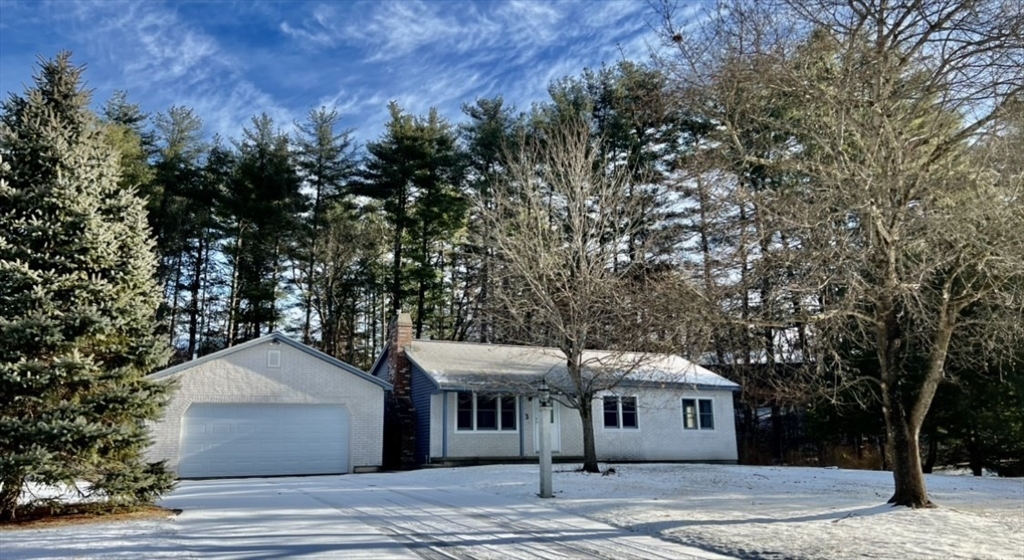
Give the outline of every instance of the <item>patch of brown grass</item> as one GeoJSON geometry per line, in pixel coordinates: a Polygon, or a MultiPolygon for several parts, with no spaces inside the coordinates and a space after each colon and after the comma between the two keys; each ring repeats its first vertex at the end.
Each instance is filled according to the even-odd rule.
{"type": "Polygon", "coordinates": [[[166,518],[178,515],[183,510],[164,508],[150,505],[129,507],[115,507],[102,503],[81,503],[83,504],[66,505],[56,509],[50,505],[26,506],[18,509],[18,519],[0,522],[0,531],[24,529],[53,528],[71,525],[166,518]]]}

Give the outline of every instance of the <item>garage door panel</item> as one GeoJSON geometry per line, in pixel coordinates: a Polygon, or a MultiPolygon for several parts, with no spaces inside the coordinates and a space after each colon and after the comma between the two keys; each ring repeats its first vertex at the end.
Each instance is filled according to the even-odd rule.
{"type": "Polygon", "coordinates": [[[348,414],[341,405],[264,404],[244,404],[204,403],[192,405],[183,417],[180,447],[179,474],[183,477],[216,477],[339,473],[348,471],[348,414]]]}

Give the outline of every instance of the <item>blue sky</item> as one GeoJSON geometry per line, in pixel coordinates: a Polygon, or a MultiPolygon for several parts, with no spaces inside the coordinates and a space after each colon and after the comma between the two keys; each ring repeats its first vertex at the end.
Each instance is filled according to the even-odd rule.
{"type": "Polygon", "coordinates": [[[264,1],[22,1],[0,0],[0,93],[21,92],[30,81],[37,55],[51,57],[62,48],[72,50],[75,63],[87,65],[85,77],[98,105],[116,89],[123,89],[148,112],[164,111],[173,104],[191,107],[203,118],[208,132],[235,138],[254,113],[267,112],[285,129],[315,106],[335,106],[343,116],[343,126],[355,128],[361,142],[377,137],[387,119],[387,102],[393,99],[410,112],[422,115],[433,105],[452,121],[461,120],[460,104],[499,94],[520,109],[546,97],[546,87],[552,80],[623,59],[644,60],[656,39],[650,29],[652,13],[644,0],[604,0],[553,2],[538,0],[484,1],[336,1],[332,2],[264,1]]]}

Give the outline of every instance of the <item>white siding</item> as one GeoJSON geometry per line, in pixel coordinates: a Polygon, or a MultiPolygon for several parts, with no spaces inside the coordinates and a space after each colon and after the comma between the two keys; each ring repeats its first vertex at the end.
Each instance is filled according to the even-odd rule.
{"type": "MultiPolygon", "coordinates": [[[[732,391],[666,389],[649,389],[639,390],[621,389],[614,394],[638,397],[638,429],[604,429],[603,424],[603,401],[599,398],[592,403],[595,422],[595,442],[599,459],[605,461],[623,460],[634,461],[737,461],[737,452],[732,391]],[[682,398],[713,399],[715,430],[684,430],[683,425],[682,398]]],[[[448,393],[448,458],[505,458],[519,456],[519,432],[461,432],[455,430],[456,401],[455,393],[448,393]]],[[[554,456],[583,456],[583,430],[578,410],[561,406],[560,428],[561,451],[554,456]]],[[[432,402],[431,457],[436,460],[442,457],[441,436],[441,395],[435,395],[432,402]]],[[[523,426],[525,455],[534,457],[533,426],[533,407],[530,401],[523,399],[527,418],[523,426]]]]}
{"type": "Polygon", "coordinates": [[[603,427],[603,399],[596,399],[593,404],[593,410],[596,421],[595,436],[598,457],[602,460],[628,460],[649,461],[672,460],[707,461],[737,461],[737,453],[732,392],[659,389],[638,390],[620,389],[614,393],[623,396],[636,396],[638,400],[638,429],[607,429],[603,427]],[[682,398],[713,399],[715,429],[711,430],[687,430],[683,428],[682,398]]]}
{"type": "Polygon", "coordinates": [[[278,403],[341,404],[348,411],[350,422],[349,471],[380,467],[382,456],[384,389],[378,385],[285,344],[271,346],[269,341],[170,375],[178,385],[165,411],[164,419],[152,426],[153,443],[148,452],[149,460],[167,460],[169,467],[176,472],[182,416],[192,403],[278,403]],[[269,348],[281,352],[280,367],[267,368],[269,348]]]}
{"type": "Polygon", "coordinates": [[[445,393],[436,393],[431,395],[430,434],[430,457],[441,457],[443,453],[443,437],[444,426],[443,422],[444,408],[444,399],[445,393]]]}

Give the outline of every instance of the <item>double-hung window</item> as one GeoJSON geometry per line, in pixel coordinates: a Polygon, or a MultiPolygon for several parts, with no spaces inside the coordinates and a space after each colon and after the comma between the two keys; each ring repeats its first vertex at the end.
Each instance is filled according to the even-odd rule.
{"type": "Polygon", "coordinates": [[[500,395],[483,395],[467,392],[460,392],[457,398],[457,429],[461,431],[515,431],[517,427],[516,400],[514,396],[500,395]]]}
{"type": "Polygon", "coordinates": [[[604,427],[611,429],[638,429],[638,422],[637,397],[606,396],[603,400],[604,412],[604,427]]]}
{"type": "Polygon", "coordinates": [[[700,399],[682,398],[683,420],[683,425],[685,429],[705,429],[709,430],[714,429],[713,399],[700,399]]]}

